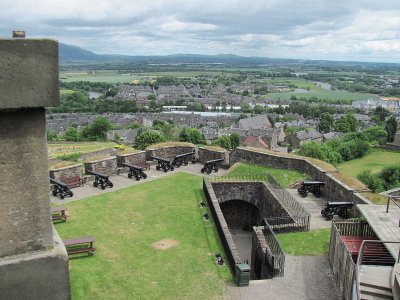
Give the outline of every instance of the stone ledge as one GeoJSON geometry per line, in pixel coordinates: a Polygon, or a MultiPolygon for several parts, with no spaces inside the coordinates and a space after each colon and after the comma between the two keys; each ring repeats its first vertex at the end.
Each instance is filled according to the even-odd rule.
{"type": "Polygon", "coordinates": [[[48,250],[27,252],[28,253],[13,255],[0,259],[0,299],[8,299],[12,300],[23,299],[56,299],[67,300],[71,299],[68,263],[68,257],[63,243],[53,226],[53,248],[48,250]]]}

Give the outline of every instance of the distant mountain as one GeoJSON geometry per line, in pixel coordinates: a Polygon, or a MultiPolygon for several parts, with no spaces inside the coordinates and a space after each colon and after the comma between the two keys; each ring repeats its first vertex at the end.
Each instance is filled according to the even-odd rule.
{"type": "Polygon", "coordinates": [[[72,62],[85,61],[94,61],[101,60],[101,56],[94,53],[88,50],[86,50],[76,46],[67,45],[62,43],[59,43],[59,53],[60,61],[63,62],[69,62],[74,61],[72,62]]]}
{"type": "Polygon", "coordinates": [[[343,61],[312,60],[257,57],[246,57],[230,54],[209,55],[193,54],[177,54],[162,56],[139,56],[117,55],[100,55],[76,46],[73,46],[60,43],[59,46],[60,64],[69,63],[94,62],[104,63],[111,62],[130,63],[153,64],[218,64],[237,65],[258,66],[262,65],[269,66],[319,66],[323,67],[332,66],[366,66],[371,67],[394,66],[399,66],[400,64],[386,63],[371,63],[365,62],[343,61]]]}

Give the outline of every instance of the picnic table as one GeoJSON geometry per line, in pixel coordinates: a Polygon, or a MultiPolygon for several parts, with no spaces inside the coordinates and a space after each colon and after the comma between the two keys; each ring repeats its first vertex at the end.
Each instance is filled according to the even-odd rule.
{"type": "Polygon", "coordinates": [[[52,222],[53,221],[59,221],[66,222],[67,217],[69,217],[68,214],[68,213],[65,208],[61,206],[56,206],[58,207],[51,207],[52,222]]]}
{"type": "Polygon", "coordinates": [[[93,246],[94,241],[95,243],[95,238],[90,236],[86,236],[84,237],[67,239],[63,240],[63,242],[66,248],[68,255],[84,253],[88,253],[89,257],[90,256],[94,255],[94,251],[96,250],[93,246]]]}

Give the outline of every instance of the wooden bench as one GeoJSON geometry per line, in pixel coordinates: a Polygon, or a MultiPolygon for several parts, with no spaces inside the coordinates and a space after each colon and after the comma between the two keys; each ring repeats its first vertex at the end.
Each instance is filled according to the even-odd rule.
{"type": "Polygon", "coordinates": [[[66,221],[68,217],[68,213],[65,209],[64,207],[58,206],[56,207],[51,207],[52,222],[53,221],[57,221],[66,222],[66,221]]]}
{"type": "Polygon", "coordinates": [[[84,183],[83,178],[82,178],[79,176],[72,176],[74,177],[63,178],[63,182],[65,182],[68,186],[70,188],[79,187],[84,185],[84,183]]]}
{"type": "Polygon", "coordinates": [[[86,237],[75,238],[63,240],[63,242],[66,248],[68,255],[84,253],[88,253],[89,257],[90,256],[94,255],[94,251],[96,250],[93,246],[94,241],[95,243],[95,238],[88,236],[86,237]]]}
{"type": "Polygon", "coordinates": [[[50,183],[53,184],[53,188],[52,195],[55,196],[58,194],[59,194],[61,199],[65,199],[63,198],[68,195],[68,196],[72,197],[73,195],[72,190],[71,192],[68,186],[68,185],[60,181],[50,178],[50,183]]]}
{"type": "Polygon", "coordinates": [[[139,166],[144,169],[146,170],[150,170],[150,165],[151,167],[150,163],[146,162],[147,161],[144,161],[140,162],[135,162],[135,165],[139,166]]]}

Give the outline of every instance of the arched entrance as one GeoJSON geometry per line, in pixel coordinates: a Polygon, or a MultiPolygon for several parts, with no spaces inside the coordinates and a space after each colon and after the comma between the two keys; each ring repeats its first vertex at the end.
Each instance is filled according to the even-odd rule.
{"type": "Polygon", "coordinates": [[[229,228],[230,229],[237,229],[241,230],[250,231],[254,225],[255,226],[260,225],[261,221],[259,210],[256,206],[246,201],[240,200],[231,200],[220,203],[220,207],[229,228]]]}

